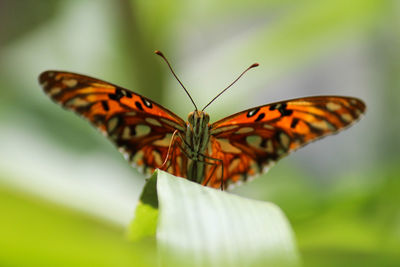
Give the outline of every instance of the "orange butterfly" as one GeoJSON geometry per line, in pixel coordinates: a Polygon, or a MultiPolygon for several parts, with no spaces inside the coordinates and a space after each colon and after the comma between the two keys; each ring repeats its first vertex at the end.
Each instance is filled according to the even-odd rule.
{"type": "Polygon", "coordinates": [[[312,141],[327,135],[336,133],[358,120],[365,111],[365,104],[360,100],[352,97],[330,96],[322,96],[308,97],[278,102],[245,110],[213,123],[209,125],[209,115],[203,110],[243,75],[248,70],[259,65],[255,63],[247,69],[231,84],[200,111],[196,106],[188,93],[173,71],[169,63],[160,51],[156,51],[167,63],[172,72],[189,96],[195,107],[195,111],[190,113],[187,122],[160,105],[143,96],[110,83],[86,76],[69,72],[47,71],[40,75],[39,81],[45,91],[54,101],[86,118],[114,143],[130,162],[140,167],[144,173],[151,173],[157,168],[163,169],[170,173],[210,187],[225,189],[230,184],[246,180],[250,177],[266,171],[268,167],[282,157],[312,141]]]}

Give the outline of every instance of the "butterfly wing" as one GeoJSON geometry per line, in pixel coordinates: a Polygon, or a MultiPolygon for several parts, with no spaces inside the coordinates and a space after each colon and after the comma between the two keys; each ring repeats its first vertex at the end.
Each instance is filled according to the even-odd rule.
{"type": "Polygon", "coordinates": [[[73,73],[53,71],[46,71],[39,76],[39,81],[45,92],[50,98],[67,109],[72,110],[88,120],[114,143],[119,149],[134,165],[141,166],[144,173],[148,173],[161,166],[164,159],[166,157],[172,134],[175,130],[183,131],[186,123],[180,118],[165,108],[138,94],[110,83],[86,76],[73,73]]]}
{"type": "MultiPolygon", "coordinates": [[[[211,148],[210,157],[222,159],[224,168],[224,181],[228,184],[244,180],[251,176],[261,173],[269,166],[284,156],[310,142],[325,136],[336,133],[358,120],[361,114],[365,113],[365,104],[360,100],[355,98],[334,96],[319,96],[302,98],[279,102],[254,108],[240,112],[211,124],[211,148]]],[[[208,165],[208,175],[212,177],[207,184],[212,187],[219,187],[221,183],[222,170],[220,166],[214,169],[208,165]]]]}

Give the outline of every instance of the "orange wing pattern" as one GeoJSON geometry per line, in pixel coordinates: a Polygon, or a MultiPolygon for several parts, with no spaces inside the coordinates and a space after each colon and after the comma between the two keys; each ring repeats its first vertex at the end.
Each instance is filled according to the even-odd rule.
{"type": "Polygon", "coordinates": [[[183,120],[168,110],[148,99],[131,91],[97,79],[82,75],[67,72],[47,71],[40,75],[39,80],[46,94],[56,102],[66,108],[74,111],[88,120],[113,142],[119,149],[133,164],[139,166],[144,173],[149,173],[161,166],[164,159],[166,157],[172,134],[175,130],[183,131],[186,126],[183,120]]]}
{"type": "MultiPolygon", "coordinates": [[[[365,111],[365,104],[360,100],[355,98],[334,96],[317,96],[290,100],[257,107],[235,114],[209,125],[210,137],[207,149],[203,185],[217,188],[221,188],[221,177],[225,187],[230,184],[246,180],[250,177],[263,172],[268,167],[282,157],[308,143],[327,135],[336,133],[355,122],[365,111]]],[[[192,161],[182,149],[189,147],[184,140],[188,125],[180,118],[168,110],[148,99],[131,91],[91,77],[67,72],[48,71],[40,74],[39,81],[48,96],[66,108],[74,111],[88,120],[113,142],[125,156],[129,160],[147,174],[160,167],[175,175],[187,178],[188,168],[192,161]],[[177,138],[171,139],[175,132],[177,138]],[[165,159],[167,164],[163,165],[165,159]]]]}
{"type": "MultiPolygon", "coordinates": [[[[360,100],[355,98],[334,96],[318,96],[290,100],[257,107],[237,113],[214,123],[210,126],[211,130],[211,147],[208,156],[215,158],[222,159],[224,167],[223,178],[226,185],[247,179],[252,176],[266,171],[265,169],[282,157],[312,141],[328,135],[336,133],[358,120],[365,111],[365,104],[360,100]]],[[[207,185],[216,188],[221,186],[222,167],[207,166],[207,174],[212,176],[207,185]]]]}

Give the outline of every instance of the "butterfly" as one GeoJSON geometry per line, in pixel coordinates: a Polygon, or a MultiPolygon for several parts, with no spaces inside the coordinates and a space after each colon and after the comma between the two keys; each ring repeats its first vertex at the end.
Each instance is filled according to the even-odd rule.
{"type": "Polygon", "coordinates": [[[366,105],[358,98],[338,96],[316,96],[293,99],[260,106],[245,110],[212,123],[208,114],[204,112],[205,108],[232,85],[248,70],[257,66],[257,62],[251,66],[200,111],[191,97],[172,69],[162,52],[156,51],[166,62],[173,74],[185,90],[195,107],[194,111],[189,113],[187,122],[167,109],[144,96],[105,81],[74,73],[59,71],[45,71],[39,77],[39,81],[45,92],[51,99],[65,108],[74,111],[89,121],[114,143],[130,162],[144,173],[149,174],[158,168],[206,186],[223,189],[267,171],[271,165],[291,152],[317,139],[340,131],[358,120],[365,111],[366,105]]]}

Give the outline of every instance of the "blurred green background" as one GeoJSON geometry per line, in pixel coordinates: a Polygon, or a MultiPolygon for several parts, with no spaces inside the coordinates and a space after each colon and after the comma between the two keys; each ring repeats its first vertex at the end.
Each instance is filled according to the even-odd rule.
{"type": "Polygon", "coordinates": [[[235,194],[276,203],[283,209],[293,226],[303,263],[308,266],[400,266],[400,120],[400,5],[398,1],[368,0],[285,1],[281,0],[215,1],[211,0],[71,1],[1,0],[0,6],[0,265],[58,265],[153,266],[155,249],[152,241],[132,245],[124,237],[126,227],[130,221],[145,178],[128,164],[110,142],[76,115],[64,111],[49,100],[38,85],[37,78],[42,71],[50,69],[65,70],[85,74],[115,83],[151,98],[184,118],[194,107],[159,57],[152,54],[155,49],[163,51],[199,106],[203,106],[251,63],[258,62],[260,67],[251,71],[207,109],[213,121],[247,108],[275,101],[311,95],[335,94],[360,97],[367,103],[367,114],[359,123],[344,132],[309,145],[278,163],[268,174],[233,190],[235,194]]]}

